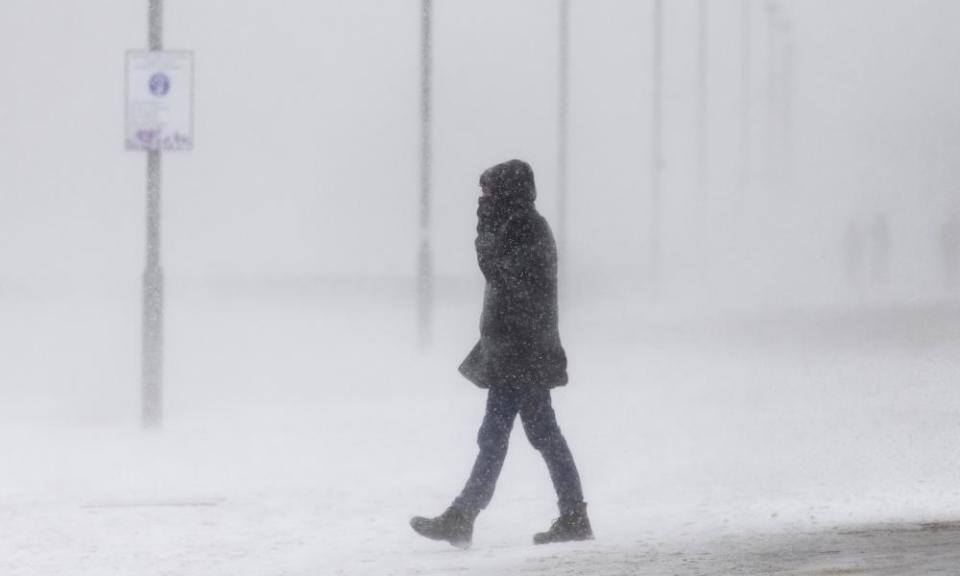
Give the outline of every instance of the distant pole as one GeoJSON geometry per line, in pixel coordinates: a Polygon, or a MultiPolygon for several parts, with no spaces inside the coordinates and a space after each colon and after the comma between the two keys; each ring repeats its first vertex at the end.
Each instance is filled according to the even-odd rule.
{"type": "MultiPolygon", "coordinates": [[[[161,220],[162,158],[160,150],[148,150],[147,155],[147,177],[146,266],[143,277],[142,340],[142,427],[149,429],[159,428],[162,423],[163,346],[164,342],[163,324],[164,278],[161,260],[161,220]]],[[[149,0],[149,23],[148,44],[151,51],[163,50],[162,33],[163,0],[149,0]]]]}
{"type": "Polygon", "coordinates": [[[750,143],[751,75],[751,37],[752,33],[751,12],[751,0],[742,0],[741,49],[741,171],[740,179],[741,191],[745,191],[749,185],[751,156],[750,143]]]}
{"type": "Polygon", "coordinates": [[[793,22],[788,16],[785,26],[784,66],[783,83],[783,103],[782,116],[785,153],[785,181],[788,187],[792,187],[794,183],[795,171],[794,113],[796,82],[796,48],[793,22]]]}
{"type": "Polygon", "coordinates": [[[559,49],[558,116],[558,140],[557,159],[558,181],[558,235],[559,253],[565,257],[568,229],[567,217],[568,173],[568,144],[569,126],[568,121],[569,99],[569,22],[570,0],[561,0],[560,4],[559,27],[559,49]]]}
{"type": "Polygon", "coordinates": [[[779,31],[780,7],[774,0],[766,0],[766,28],[767,50],[766,56],[767,68],[766,73],[767,77],[765,121],[766,156],[765,160],[766,177],[768,182],[772,187],[781,185],[779,171],[781,154],[780,109],[780,87],[779,31]]]}
{"type": "Polygon", "coordinates": [[[422,0],[421,11],[421,76],[420,169],[419,251],[418,256],[418,329],[419,343],[422,349],[429,345],[431,336],[432,300],[433,283],[430,240],[430,203],[431,199],[432,127],[432,0],[422,0]]]}
{"type": "Polygon", "coordinates": [[[654,0],[653,11],[653,46],[652,69],[652,98],[651,185],[650,262],[650,282],[655,286],[660,282],[661,248],[661,222],[662,146],[662,87],[663,43],[663,0],[654,0]]]}
{"type": "Polygon", "coordinates": [[[708,246],[710,236],[708,232],[707,215],[709,204],[708,184],[709,180],[709,163],[708,159],[709,145],[709,67],[710,17],[708,0],[698,0],[698,73],[697,126],[697,173],[698,201],[695,211],[696,229],[690,237],[695,238],[696,271],[699,275],[701,285],[706,285],[709,253],[708,246]]]}
{"type": "Polygon", "coordinates": [[[771,41],[770,50],[771,70],[771,87],[770,122],[773,127],[772,146],[776,151],[775,172],[781,186],[788,188],[792,186],[793,168],[792,116],[795,66],[794,53],[793,23],[789,13],[782,5],[770,2],[770,27],[771,41]]]}
{"type": "Polygon", "coordinates": [[[708,131],[708,94],[709,14],[707,0],[699,0],[699,6],[698,87],[698,166],[699,190],[702,197],[706,191],[707,173],[708,131]]]}

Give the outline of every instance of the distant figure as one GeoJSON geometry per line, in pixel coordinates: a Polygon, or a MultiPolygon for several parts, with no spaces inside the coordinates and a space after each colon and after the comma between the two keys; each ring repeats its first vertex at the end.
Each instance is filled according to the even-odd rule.
{"type": "Polygon", "coordinates": [[[487,282],[480,324],[480,339],[458,369],[470,382],[488,390],[485,416],[478,434],[479,453],[463,491],[440,516],[433,518],[415,517],[409,522],[415,531],[428,538],[445,541],[460,548],[470,547],[475,518],[490,502],[507,453],[509,437],[518,413],[529,441],[544,457],[557,495],[560,515],[547,531],[534,535],[534,544],[593,539],[582,491],[579,474],[570,450],[558,426],[551,402],[551,388],[567,384],[566,357],[558,333],[557,251],[550,227],[534,206],[536,191],[532,169],[524,161],[512,160],[487,169],[481,176],[476,245],[478,264],[487,282]]]}
{"type": "Polygon", "coordinates": [[[960,257],[960,216],[955,210],[946,221],[941,225],[939,237],[939,243],[943,266],[945,282],[948,289],[953,290],[957,288],[960,277],[960,257]]]}
{"type": "Polygon", "coordinates": [[[844,238],[844,256],[847,279],[850,285],[855,287],[860,285],[861,273],[864,257],[864,251],[862,230],[855,219],[849,222],[844,238]]]}
{"type": "Polygon", "coordinates": [[[878,285],[886,285],[889,279],[889,270],[891,235],[888,220],[885,214],[881,213],[877,213],[874,218],[871,229],[872,259],[872,279],[878,285]]]}

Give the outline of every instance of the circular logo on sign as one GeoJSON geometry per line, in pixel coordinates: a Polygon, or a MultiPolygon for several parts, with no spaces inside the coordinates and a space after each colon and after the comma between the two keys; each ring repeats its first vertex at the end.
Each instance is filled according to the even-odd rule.
{"type": "Polygon", "coordinates": [[[170,80],[168,76],[161,72],[159,72],[151,76],[149,83],[150,92],[155,96],[161,97],[166,95],[170,89],[170,80]]]}

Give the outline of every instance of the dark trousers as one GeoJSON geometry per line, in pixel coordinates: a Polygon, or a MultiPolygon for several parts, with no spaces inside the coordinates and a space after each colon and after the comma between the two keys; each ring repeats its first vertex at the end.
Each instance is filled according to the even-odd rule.
{"type": "Polygon", "coordinates": [[[526,435],[532,446],[540,452],[546,462],[557,496],[561,514],[570,514],[584,502],[579,474],[570,450],[557,424],[549,390],[535,387],[514,387],[504,386],[489,388],[485,416],[478,435],[479,452],[469,478],[463,490],[454,502],[453,506],[474,514],[485,508],[491,500],[507,453],[509,438],[515,418],[519,413],[526,435]]]}

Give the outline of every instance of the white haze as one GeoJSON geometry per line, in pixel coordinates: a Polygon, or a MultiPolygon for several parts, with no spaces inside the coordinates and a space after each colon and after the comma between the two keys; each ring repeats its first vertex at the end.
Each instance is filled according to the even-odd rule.
{"type": "MultiPolygon", "coordinates": [[[[797,48],[795,184],[764,180],[767,67],[763,9],[753,15],[752,188],[740,190],[740,3],[711,2],[709,181],[704,195],[697,192],[696,121],[696,2],[670,2],[666,14],[664,198],[664,264],[667,283],[688,284],[698,241],[717,250],[701,255],[716,280],[744,291],[776,271],[780,288],[811,276],[834,289],[843,278],[841,239],[848,219],[885,212],[893,230],[894,285],[914,289],[938,282],[932,235],[956,193],[957,115],[950,109],[960,80],[952,22],[959,9],[950,1],[882,2],[849,1],[791,3],[797,48]]],[[[289,3],[282,9],[259,4],[211,1],[166,3],[165,46],[195,50],[197,60],[196,151],[165,158],[164,260],[171,277],[412,276],[416,256],[419,14],[414,2],[289,3]]],[[[123,52],[145,45],[145,3],[96,1],[84,3],[9,0],[2,5],[4,90],[0,96],[3,210],[0,214],[4,276],[66,282],[136,279],[142,260],[144,158],[115,144],[123,129],[123,52]]],[[[550,0],[519,2],[439,2],[436,11],[435,166],[434,236],[438,274],[464,277],[474,273],[469,252],[477,174],[495,161],[516,156],[530,160],[537,172],[543,213],[556,216],[556,9],[550,0]]],[[[637,281],[644,271],[650,204],[650,17],[647,3],[603,1],[572,5],[570,252],[564,263],[574,283],[637,281]]]]}
{"type": "Polygon", "coordinates": [[[484,399],[455,369],[476,338],[482,286],[473,251],[478,175],[495,162],[522,157],[536,170],[540,209],[557,231],[557,4],[554,0],[435,0],[432,243],[437,284],[430,347],[417,347],[415,280],[419,206],[419,0],[284,1],[165,0],[165,47],[196,53],[195,151],[163,156],[163,261],[166,277],[165,430],[149,435],[139,431],[141,277],[145,258],[145,157],[123,149],[125,51],[146,47],[147,1],[3,0],[0,4],[0,574],[276,574],[550,573],[641,574],[654,552],[722,534],[800,530],[862,522],[946,521],[960,516],[957,386],[960,308],[942,248],[944,225],[960,211],[960,4],[952,0],[782,0],[792,25],[796,63],[789,131],[778,133],[766,3],[752,4],[747,172],[742,163],[742,3],[710,0],[707,172],[700,187],[697,136],[697,1],[665,0],[662,231],[660,277],[651,279],[651,1],[573,0],[571,16],[569,211],[562,262],[561,333],[570,358],[571,384],[554,395],[560,421],[578,460],[599,539],[595,548],[530,549],[529,536],[553,515],[553,495],[542,464],[517,433],[495,500],[478,525],[475,555],[454,556],[408,531],[408,515],[440,512],[468,473],[484,399]],[[872,230],[885,221],[887,250],[872,230]]]}

